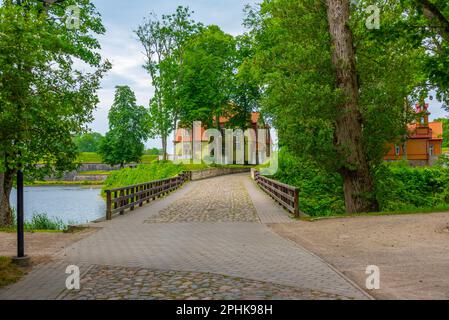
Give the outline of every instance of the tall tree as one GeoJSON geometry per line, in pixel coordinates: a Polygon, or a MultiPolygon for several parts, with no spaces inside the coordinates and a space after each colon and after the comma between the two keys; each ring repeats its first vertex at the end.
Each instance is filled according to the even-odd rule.
{"type": "Polygon", "coordinates": [[[88,133],[82,134],[75,137],[74,141],[77,147],[78,152],[98,152],[99,146],[101,142],[104,137],[99,133],[94,132],[92,133],[88,133]]]}
{"type": "Polygon", "coordinates": [[[148,120],[148,114],[145,108],[136,104],[136,98],[134,92],[127,86],[117,86],[115,96],[114,102],[109,112],[109,131],[100,145],[99,152],[103,159],[103,162],[112,165],[119,165],[123,168],[125,164],[136,162],[140,162],[142,156],[144,152],[144,143],[148,137],[149,133],[148,120]]]}
{"type": "Polygon", "coordinates": [[[230,105],[232,89],[232,82],[234,77],[236,53],[236,43],[234,38],[230,35],[225,33],[217,26],[212,25],[205,28],[198,34],[193,36],[186,47],[182,67],[182,73],[180,81],[178,98],[183,107],[181,118],[182,122],[186,125],[191,125],[193,121],[201,121],[206,127],[210,127],[218,128],[218,122],[221,116],[229,116],[230,105]]]}
{"type": "Polygon", "coordinates": [[[109,63],[103,63],[98,52],[100,45],[94,36],[105,32],[100,16],[91,2],[86,0],[57,1],[51,6],[51,2],[34,0],[20,1],[4,0],[0,7],[0,177],[0,226],[11,225],[12,217],[9,199],[14,177],[18,170],[22,169],[29,180],[62,171],[73,169],[77,150],[72,137],[85,131],[87,123],[92,120],[92,112],[98,102],[96,92],[100,85],[101,78],[110,67],[109,63]],[[77,5],[80,10],[80,28],[68,28],[63,17],[68,5],[77,5]],[[75,68],[74,58],[91,67],[92,72],[84,72],[75,68]],[[38,162],[43,165],[37,167],[38,162]]]}
{"type": "Polygon", "coordinates": [[[349,213],[377,211],[378,207],[372,197],[374,183],[363,144],[362,119],[359,103],[359,90],[352,32],[349,27],[350,11],[349,0],[327,0],[327,12],[332,52],[332,62],[335,70],[336,88],[342,92],[343,100],[336,106],[337,116],[335,123],[334,144],[337,152],[344,162],[339,170],[344,180],[344,189],[346,208],[349,213]]]}
{"type": "Polygon", "coordinates": [[[177,96],[178,88],[179,78],[182,73],[181,67],[183,60],[185,44],[190,37],[201,29],[202,25],[191,19],[192,13],[188,7],[179,6],[174,14],[168,15],[163,15],[161,20],[155,14],[151,14],[137,30],[136,33],[145,50],[146,62],[144,66],[151,78],[155,91],[154,95],[150,102],[149,111],[153,137],[161,137],[163,146],[164,160],[167,160],[167,148],[169,135],[176,129],[182,107],[177,96]]]}
{"type": "Polygon", "coordinates": [[[404,98],[410,96],[422,80],[423,72],[421,62],[426,50],[407,37],[387,32],[403,22],[402,10],[399,4],[385,3],[382,9],[382,30],[369,30],[365,24],[368,14],[364,0],[350,6],[349,1],[337,0],[322,1],[318,0],[265,0],[257,11],[250,10],[246,23],[257,46],[254,62],[258,69],[260,85],[263,89],[261,102],[264,112],[270,116],[278,132],[281,147],[308,161],[332,174],[338,172],[344,182],[346,208],[348,212],[372,211],[376,209],[375,184],[372,177],[386,152],[386,145],[405,135],[408,112],[404,112],[404,98]]]}

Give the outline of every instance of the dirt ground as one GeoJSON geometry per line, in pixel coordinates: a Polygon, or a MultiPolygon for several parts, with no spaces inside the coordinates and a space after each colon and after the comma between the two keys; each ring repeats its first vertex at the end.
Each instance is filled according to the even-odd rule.
{"type": "Polygon", "coordinates": [[[381,276],[381,290],[368,292],[377,299],[449,299],[449,213],[436,213],[433,214],[346,218],[284,224],[269,225],[273,230],[282,236],[296,242],[325,260],[351,279],[362,288],[366,288],[366,269],[368,265],[375,265],[380,268],[381,276]]]}
{"type": "MultiPolygon", "coordinates": [[[[51,260],[53,255],[69,245],[78,241],[91,234],[96,229],[89,229],[74,233],[25,233],[25,253],[31,257],[34,265],[51,260]]],[[[0,232],[0,256],[12,257],[17,255],[17,237],[16,233],[8,233],[0,232]]]]}

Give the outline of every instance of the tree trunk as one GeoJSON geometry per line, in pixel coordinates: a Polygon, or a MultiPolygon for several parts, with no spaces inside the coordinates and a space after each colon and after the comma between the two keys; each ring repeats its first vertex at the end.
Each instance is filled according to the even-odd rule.
{"type": "Polygon", "coordinates": [[[177,125],[178,121],[176,116],[174,117],[173,126],[174,137],[173,144],[173,154],[174,156],[173,161],[176,161],[177,159],[176,141],[177,136],[176,138],[178,127],[177,125]]]}
{"type": "Polygon", "coordinates": [[[168,160],[167,153],[167,138],[168,140],[167,136],[162,136],[162,140],[163,154],[163,161],[167,161],[168,160]]]}
{"type": "Polygon", "coordinates": [[[7,227],[12,226],[13,221],[12,212],[10,205],[10,196],[12,189],[13,185],[13,181],[15,173],[12,171],[7,171],[4,173],[0,173],[0,227],[7,227]]]}
{"type": "Polygon", "coordinates": [[[336,120],[334,143],[342,163],[339,171],[343,178],[346,210],[350,213],[377,211],[379,207],[373,196],[374,185],[363,144],[362,119],[358,103],[358,94],[359,90],[356,69],[352,33],[349,27],[349,0],[327,0],[327,11],[329,27],[332,43],[332,59],[336,74],[336,86],[343,92],[345,99],[337,108],[338,116],[336,120]]]}

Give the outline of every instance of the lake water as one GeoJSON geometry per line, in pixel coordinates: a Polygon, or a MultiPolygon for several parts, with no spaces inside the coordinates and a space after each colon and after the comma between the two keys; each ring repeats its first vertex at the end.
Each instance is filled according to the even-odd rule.
{"type": "MultiPolygon", "coordinates": [[[[25,219],[30,220],[35,213],[45,213],[50,217],[60,218],[64,223],[76,223],[80,224],[90,222],[96,220],[105,216],[106,210],[106,204],[104,200],[101,196],[101,189],[89,187],[77,186],[53,186],[49,187],[26,187],[24,193],[24,203],[25,219]]],[[[16,190],[13,190],[11,196],[11,204],[16,208],[16,190]]]]}

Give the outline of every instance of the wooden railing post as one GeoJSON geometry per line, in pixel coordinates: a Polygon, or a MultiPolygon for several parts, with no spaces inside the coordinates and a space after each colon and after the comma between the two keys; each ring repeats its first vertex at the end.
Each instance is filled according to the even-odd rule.
{"type": "MultiPolygon", "coordinates": [[[[122,209],[125,205],[125,200],[122,199],[120,202],[120,207],[122,207],[122,209]]],[[[125,195],[125,191],[121,190],[123,191],[120,191],[120,198],[124,197],[125,195]]],[[[124,215],[125,212],[123,208],[120,212],[120,215],[124,215]]]]}
{"type": "Polygon", "coordinates": [[[106,191],[107,203],[106,216],[107,220],[111,220],[113,215],[117,213],[124,215],[126,210],[129,209],[133,211],[138,207],[142,207],[145,202],[150,202],[169,194],[189,180],[191,172],[184,172],[175,177],[132,186],[108,190],[106,191]]]}
{"type": "Polygon", "coordinates": [[[106,219],[108,220],[112,220],[112,198],[111,191],[107,190],[106,192],[107,200],[107,206],[106,219]]]}
{"type": "Polygon", "coordinates": [[[299,203],[299,189],[297,188],[295,188],[294,193],[294,208],[295,212],[294,213],[296,217],[298,217],[300,216],[299,203]]]}

